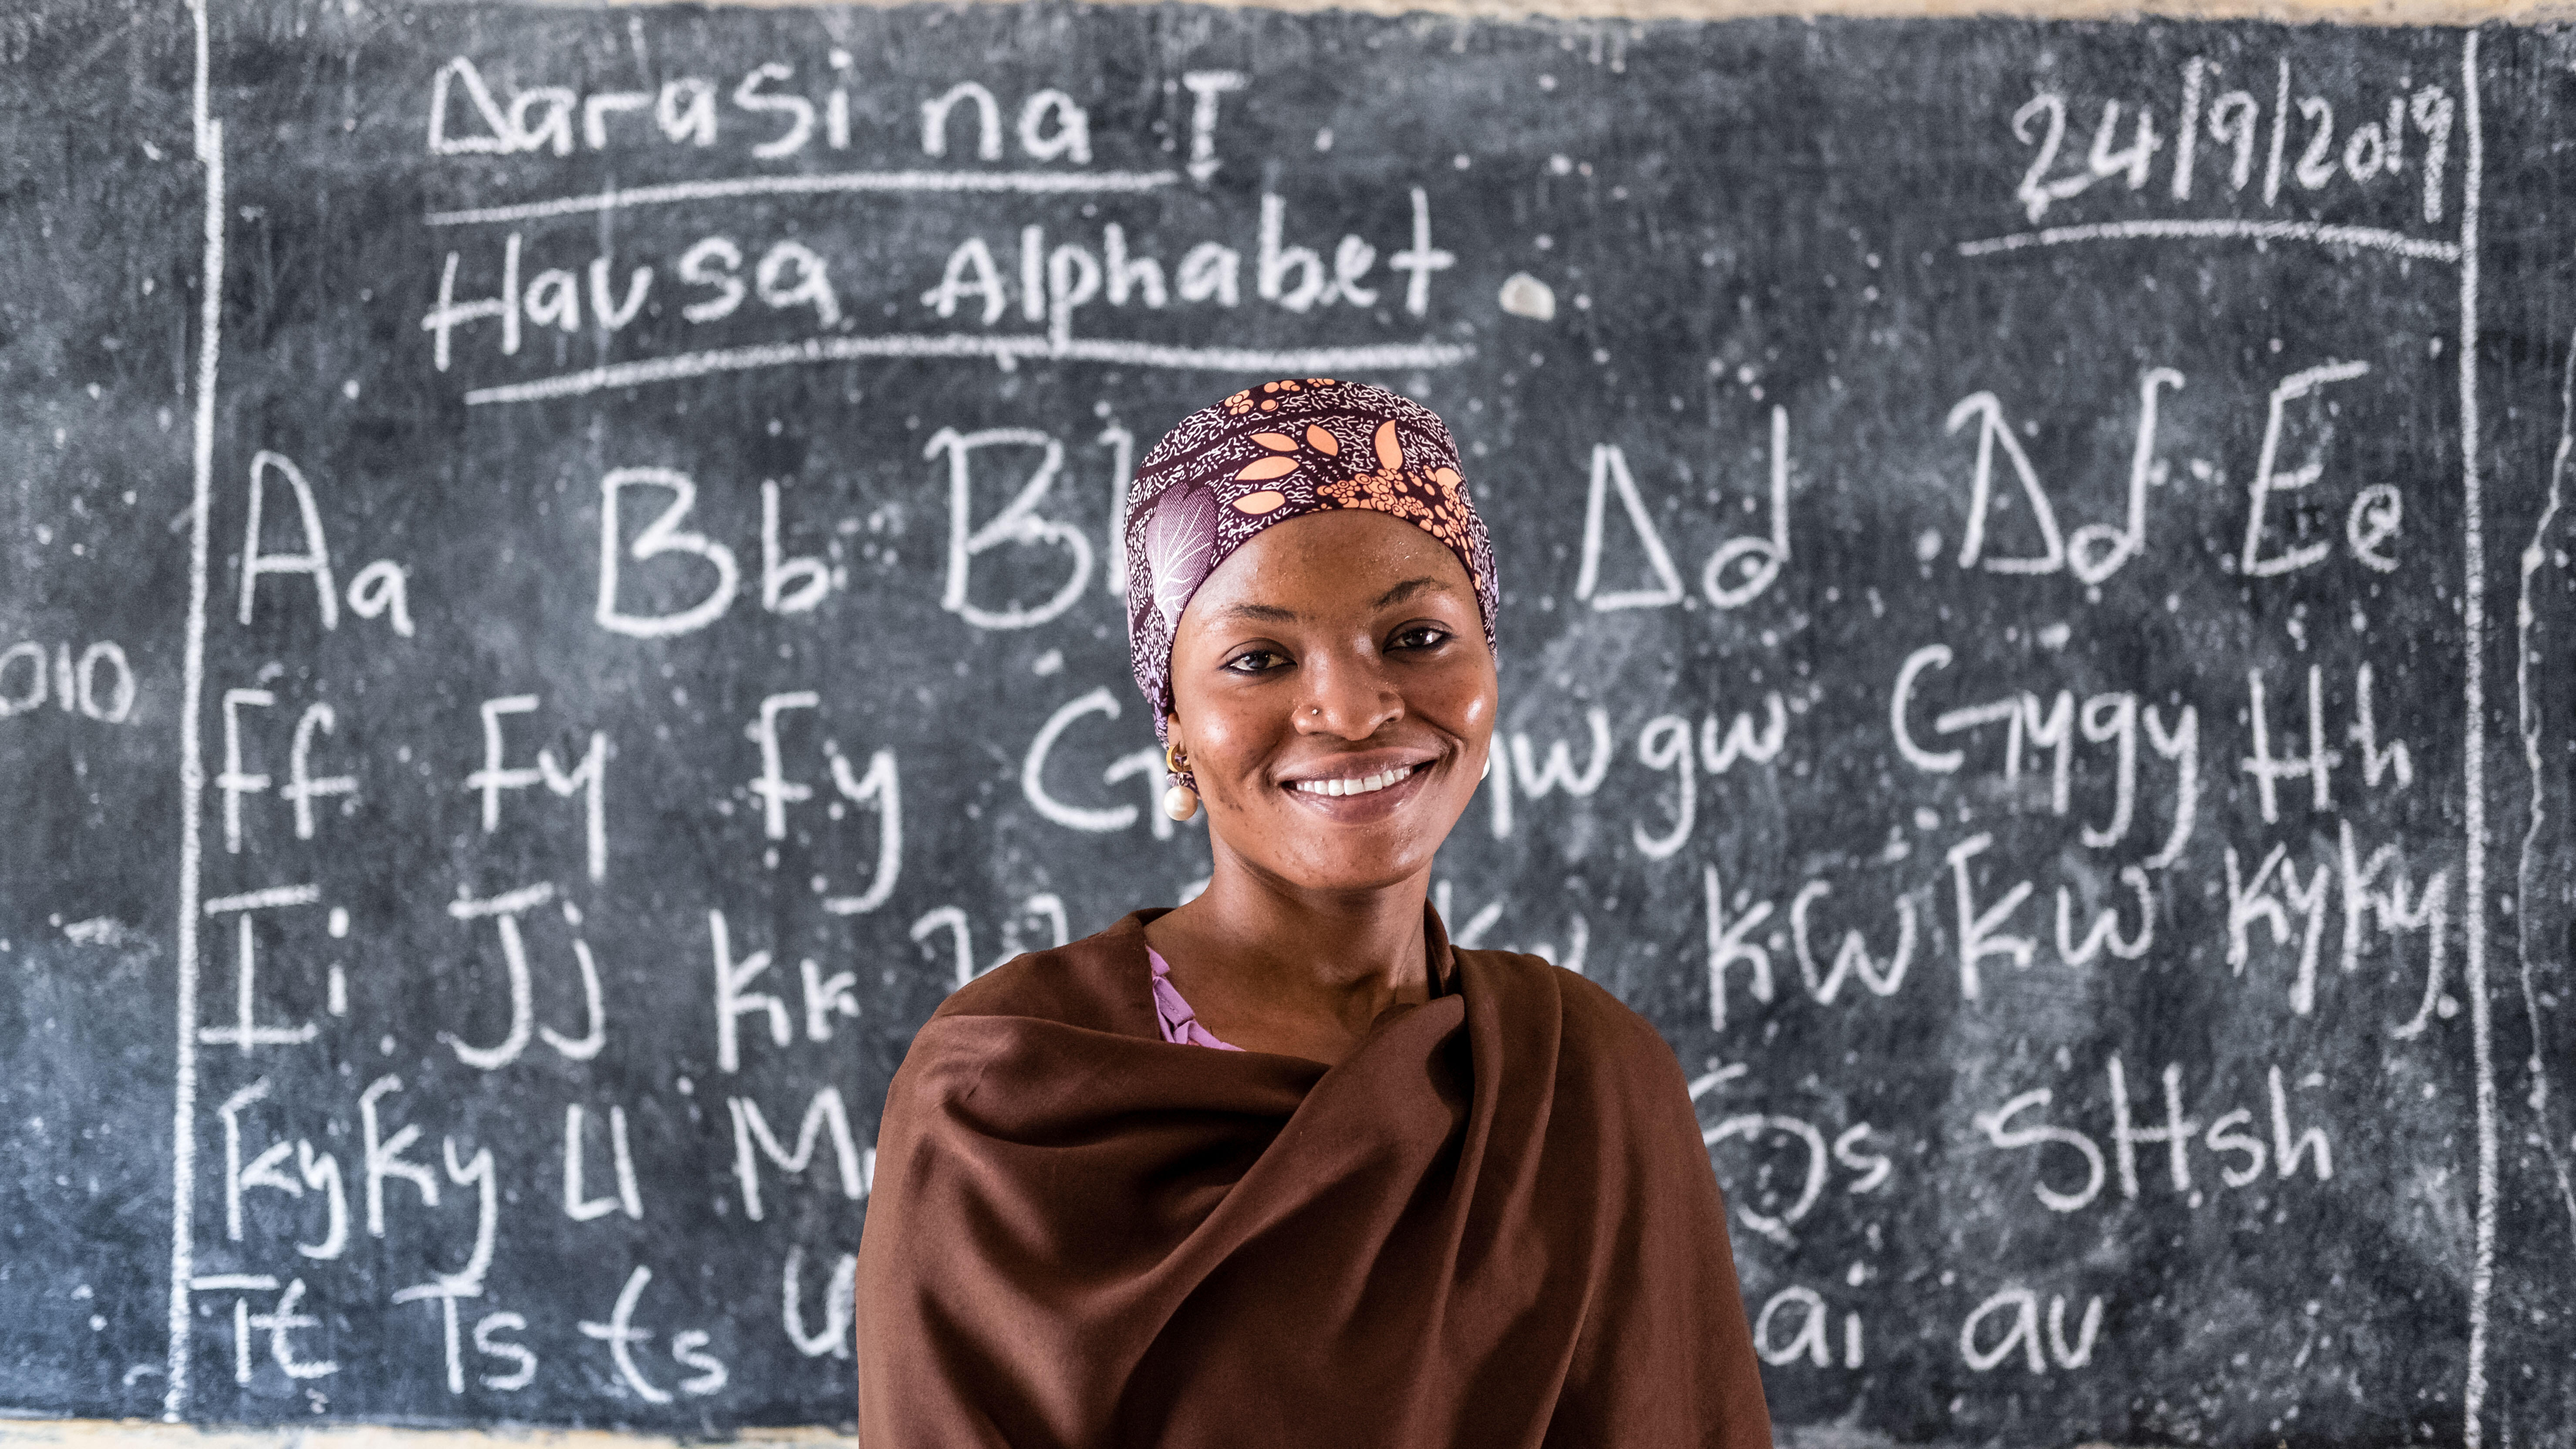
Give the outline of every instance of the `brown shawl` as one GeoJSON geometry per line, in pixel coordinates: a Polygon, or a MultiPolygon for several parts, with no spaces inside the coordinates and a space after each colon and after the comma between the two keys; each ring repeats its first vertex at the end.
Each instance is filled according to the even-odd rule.
{"type": "Polygon", "coordinates": [[[1653,1027],[1594,984],[1532,956],[1449,948],[1435,914],[1429,925],[1436,998],[1386,1011],[1341,1065],[1162,1041],[1145,957],[1144,912],[1078,943],[1017,959],[951,995],[916,1037],[888,1096],[857,1276],[859,1435],[864,1449],[952,1449],[956,1446],[1443,1446],[1768,1447],[1769,1425],[1717,1189],[1678,1062],[1653,1027]]]}

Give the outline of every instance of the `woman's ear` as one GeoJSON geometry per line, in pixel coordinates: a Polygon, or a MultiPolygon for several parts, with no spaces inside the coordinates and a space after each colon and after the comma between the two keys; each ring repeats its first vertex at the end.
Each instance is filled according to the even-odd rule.
{"type": "Polygon", "coordinates": [[[1165,739],[1172,751],[1184,758],[1188,755],[1177,711],[1165,715],[1165,739]]]}

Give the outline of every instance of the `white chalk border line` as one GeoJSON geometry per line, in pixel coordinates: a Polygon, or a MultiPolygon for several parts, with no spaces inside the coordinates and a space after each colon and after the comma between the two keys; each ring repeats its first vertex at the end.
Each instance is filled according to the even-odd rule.
{"type": "Polygon", "coordinates": [[[172,1234],[164,1420],[180,1422],[188,1404],[192,1320],[197,1021],[203,845],[200,815],[205,782],[201,733],[210,567],[210,507],[224,287],[226,187],[223,126],[210,112],[208,0],[188,0],[193,29],[192,127],[195,152],[204,174],[205,194],[193,427],[188,600],[183,651],[183,696],[180,721],[181,828],[176,963],[172,1234]]]}
{"type": "Polygon", "coordinates": [[[2466,155],[2460,230],[2460,332],[2458,348],[2464,518],[2465,802],[2466,987],[2469,993],[2475,1096],[2476,1188],[2468,1311],[2469,1340],[2463,1390],[2463,1449],[2482,1449],[2498,1214],[2498,1108],[2487,959],[2489,901],[2486,893],[2485,706],[2484,695],[2486,572],[2482,480],[2479,465],[2481,422],[2477,387],[2480,267],[2478,255],[2483,172],[2483,140],[2477,30],[2464,35],[2461,64],[2466,155]]]}

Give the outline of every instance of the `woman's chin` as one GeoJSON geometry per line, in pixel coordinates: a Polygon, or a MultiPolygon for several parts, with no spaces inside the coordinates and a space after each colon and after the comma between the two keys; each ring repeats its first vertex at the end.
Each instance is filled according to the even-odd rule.
{"type": "Polygon", "coordinates": [[[1262,872],[1297,890],[1332,895],[1359,895],[1394,889],[1419,878],[1433,863],[1443,831],[1425,832],[1404,828],[1391,828],[1380,831],[1342,832],[1324,848],[1278,850],[1284,840],[1273,834],[1259,851],[1238,852],[1262,872]]]}
{"type": "Polygon", "coordinates": [[[1388,787],[1358,795],[1328,795],[1276,785],[1237,788],[1210,802],[1210,830],[1225,850],[1256,873],[1292,890],[1345,895],[1392,889],[1420,879],[1470,803],[1473,791],[1458,792],[1453,771],[1434,766],[1388,787]]]}

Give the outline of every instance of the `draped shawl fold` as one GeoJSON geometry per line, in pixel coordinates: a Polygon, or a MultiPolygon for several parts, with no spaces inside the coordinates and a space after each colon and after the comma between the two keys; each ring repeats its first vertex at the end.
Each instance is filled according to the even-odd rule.
{"type": "Polygon", "coordinates": [[[1528,955],[1450,949],[1434,915],[1428,924],[1438,996],[1388,1010],[1341,1065],[1162,1041],[1145,953],[1147,911],[1072,945],[1019,958],[954,993],[917,1035],[887,1100],[856,1281],[859,1429],[863,1449],[1144,1445],[1512,1448],[1516,1446],[1769,1446],[1768,1422],[1714,1179],[1678,1062],[1651,1026],[1592,983],[1528,955]]]}

